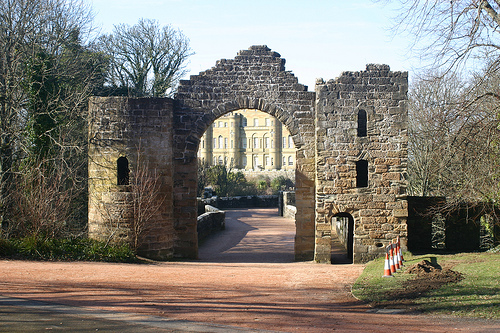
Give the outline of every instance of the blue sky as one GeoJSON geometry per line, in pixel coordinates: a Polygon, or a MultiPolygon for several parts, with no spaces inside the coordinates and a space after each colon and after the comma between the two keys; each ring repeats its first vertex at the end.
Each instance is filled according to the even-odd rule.
{"type": "Polygon", "coordinates": [[[411,71],[412,64],[407,51],[409,43],[400,36],[392,37],[388,30],[391,26],[390,20],[395,14],[394,7],[383,3],[364,0],[230,0],[90,0],[96,13],[95,22],[105,34],[111,32],[114,24],[124,23],[133,25],[141,18],[157,19],[161,25],[170,25],[181,30],[190,40],[191,47],[195,53],[188,64],[189,75],[195,75],[214,66],[218,59],[233,59],[239,50],[247,49],[252,45],[266,45],[286,59],[286,69],[292,71],[301,83],[309,86],[309,90],[313,90],[316,78],[332,79],[340,75],[342,71],[353,71],[364,70],[367,63],[382,63],[390,65],[392,70],[401,71],[411,71]]]}

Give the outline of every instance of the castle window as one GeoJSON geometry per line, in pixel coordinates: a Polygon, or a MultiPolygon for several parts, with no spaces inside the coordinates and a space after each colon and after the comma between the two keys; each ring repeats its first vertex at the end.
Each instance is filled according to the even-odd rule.
{"type": "Polygon", "coordinates": [[[125,157],[119,157],[117,161],[117,185],[129,185],[129,172],[130,174],[128,159],[125,157]]]}
{"type": "Polygon", "coordinates": [[[360,160],[356,162],[356,187],[360,188],[364,187],[368,187],[368,161],[364,160],[360,160]]]}
{"type": "Polygon", "coordinates": [[[358,121],[357,136],[360,137],[366,137],[367,135],[367,114],[365,110],[359,110],[358,113],[358,121]]]}

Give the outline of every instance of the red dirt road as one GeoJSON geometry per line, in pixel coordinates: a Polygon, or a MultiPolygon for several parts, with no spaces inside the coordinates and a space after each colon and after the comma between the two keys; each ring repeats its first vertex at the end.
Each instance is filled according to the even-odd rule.
{"type": "Polygon", "coordinates": [[[118,264],[75,262],[50,262],[0,261],[0,295],[10,297],[44,301],[95,309],[103,309],[118,312],[147,314],[169,318],[288,332],[500,332],[500,322],[458,320],[417,315],[398,315],[373,312],[368,306],[356,300],[350,293],[350,288],[363,269],[363,265],[324,265],[309,263],[292,263],[294,230],[293,221],[276,216],[276,210],[257,209],[228,211],[226,230],[200,246],[200,261],[145,264],[118,264]]]}

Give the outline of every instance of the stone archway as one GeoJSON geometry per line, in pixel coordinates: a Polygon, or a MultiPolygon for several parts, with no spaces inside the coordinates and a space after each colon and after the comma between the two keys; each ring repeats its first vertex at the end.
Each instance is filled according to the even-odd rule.
{"type": "Polygon", "coordinates": [[[182,256],[197,257],[196,221],[195,214],[196,193],[192,186],[195,181],[197,166],[196,154],[201,137],[214,120],[227,113],[241,109],[256,109],[274,116],[286,126],[291,134],[297,151],[296,174],[296,182],[297,210],[295,252],[297,260],[312,260],[314,251],[314,114],[315,93],[307,91],[307,87],[301,85],[292,73],[285,71],[285,60],[265,46],[253,46],[248,50],[240,51],[234,60],[219,60],[215,67],[181,82],[177,93],[174,114],[174,176],[176,180],[174,186],[174,213],[175,225],[179,239],[175,252],[182,256]],[[184,204],[193,207],[192,212],[184,204]],[[175,204],[181,202],[183,206],[179,207],[175,204]]]}

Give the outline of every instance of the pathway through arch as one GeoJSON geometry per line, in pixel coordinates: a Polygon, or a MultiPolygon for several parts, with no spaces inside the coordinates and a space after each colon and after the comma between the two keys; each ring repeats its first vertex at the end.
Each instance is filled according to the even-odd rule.
{"type": "Polygon", "coordinates": [[[200,244],[199,251],[199,260],[207,262],[274,263],[288,263],[294,261],[294,248],[295,224],[294,219],[279,217],[277,208],[248,208],[246,209],[236,209],[226,210],[226,226],[225,230],[211,236],[200,244]]]}
{"type": "MultiPolygon", "coordinates": [[[[294,251],[295,223],[294,219],[281,217],[278,213],[277,208],[247,208],[226,210],[226,229],[201,242],[199,249],[199,260],[206,262],[218,262],[223,263],[228,262],[251,263],[289,263],[294,261],[294,251]]],[[[340,242],[334,240],[332,244],[332,263],[341,264],[350,263],[340,242]]]]}

